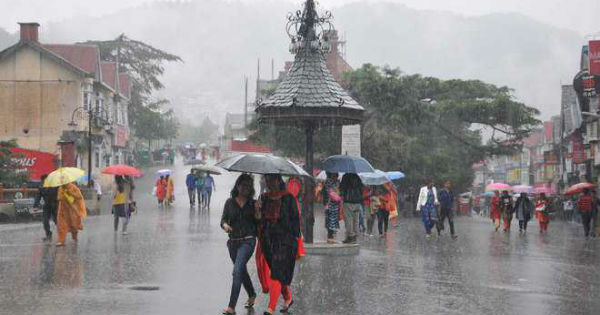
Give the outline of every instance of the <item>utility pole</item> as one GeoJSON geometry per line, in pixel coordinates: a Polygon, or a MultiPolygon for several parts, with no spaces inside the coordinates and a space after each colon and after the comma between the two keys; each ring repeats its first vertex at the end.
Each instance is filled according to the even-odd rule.
{"type": "Polygon", "coordinates": [[[245,90],[244,109],[244,126],[247,131],[248,125],[248,77],[245,76],[244,78],[245,90]]]}
{"type": "Polygon", "coordinates": [[[255,101],[259,101],[260,97],[260,57],[257,62],[257,73],[256,90],[256,96],[255,101]]]}

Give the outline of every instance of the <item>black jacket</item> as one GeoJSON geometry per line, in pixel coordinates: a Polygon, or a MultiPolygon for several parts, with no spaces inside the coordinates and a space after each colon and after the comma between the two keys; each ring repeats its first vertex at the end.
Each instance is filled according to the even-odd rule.
{"type": "Polygon", "coordinates": [[[235,198],[229,198],[225,204],[221,220],[221,228],[225,222],[233,229],[232,233],[229,233],[229,238],[234,239],[244,238],[244,237],[257,235],[257,226],[259,221],[255,219],[254,213],[255,213],[255,200],[248,200],[244,206],[240,208],[235,198]]]}
{"type": "Polygon", "coordinates": [[[355,174],[348,173],[343,176],[340,185],[340,189],[344,202],[351,203],[356,203],[363,204],[363,192],[364,190],[362,182],[359,176],[355,174]]]}

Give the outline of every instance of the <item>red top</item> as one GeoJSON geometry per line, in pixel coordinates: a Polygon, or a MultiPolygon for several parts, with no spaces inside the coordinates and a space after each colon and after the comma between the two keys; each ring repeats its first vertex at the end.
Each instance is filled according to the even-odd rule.
{"type": "Polygon", "coordinates": [[[592,211],[593,209],[593,204],[594,200],[593,196],[589,195],[585,195],[581,197],[580,197],[578,201],[577,208],[578,206],[579,211],[592,211]]]}

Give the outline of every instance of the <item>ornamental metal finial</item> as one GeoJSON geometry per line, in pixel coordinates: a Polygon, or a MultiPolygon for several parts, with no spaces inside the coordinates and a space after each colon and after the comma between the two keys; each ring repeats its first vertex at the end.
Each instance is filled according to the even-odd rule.
{"type": "Polygon", "coordinates": [[[327,11],[321,16],[317,14],[314,0],[307,0],[302,11],[299,10],[294,13],[289,13],[287,17],[288,21],[286,30],[291,39],[290,52],[297,53],[303,49],[318,50],[324,52],[329,52],[331,48],[327,34],[330,34],[334,29],[332,22],[331,24],[332,16],[331,12],[327,11]]]}

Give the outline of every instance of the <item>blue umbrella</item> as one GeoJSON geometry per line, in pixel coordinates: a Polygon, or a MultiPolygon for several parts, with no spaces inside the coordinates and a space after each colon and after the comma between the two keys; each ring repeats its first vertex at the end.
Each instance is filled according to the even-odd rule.
{"type": "Polygon", "coordinates": [[[391,181],[385,173],[379,170],[374,171],[376,172],[370,173],[360,173],[358,174],[361,179],[362,183],[365,185],[382,185],[391,181]]]}
{"type": "Polygon", "coordinates": [[[162,176],[171,175],[172,173],[173,172],[169,169],[161,169],[156,172],[156,176],[158,177],[162,176]]]}
{"type": "Polygon", "coordinates": [[[368,161],[361,157],[352,156],[346,155],[335,155],[327,158],[323,163],[322,169],[328,172],[335,173],[352,173],[356,174],[361,173],[371,173],[375,172],[375,170],[368,161]]]}
{"type": "Polygon", "coordinates": [[[399,171],[389,171],[391,172],[386,172],[387,176],[390,180],[399,180],[405,178],[405,174],[399,171]]]}

